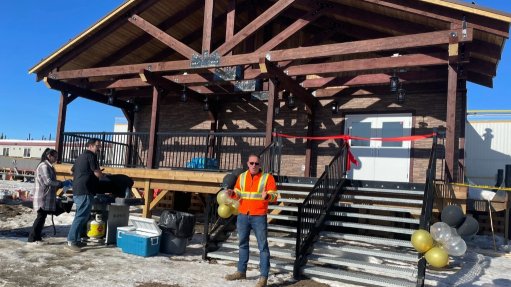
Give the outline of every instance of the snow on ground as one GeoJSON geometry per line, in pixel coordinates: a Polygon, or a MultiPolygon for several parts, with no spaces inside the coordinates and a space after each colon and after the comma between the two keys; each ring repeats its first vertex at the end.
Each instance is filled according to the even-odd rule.
{"type": "MultiPolygon", "coordinates": [[[[124,253],[114,246],[87,246],[82,253],[74,253],[65,248],[67,232],[74,216],[73,212],[54,217],[56,232],[54,236],[49,217],[44,230],[46,245],[35,245],[25,242],[35,216],[30,209],[20,205],[15,206],[14,213],[9,213],[11,205],[0,205],[0,239],[0,287],[29,286],[100,286],[104,287],[131,286],[157,287],[230,286],[254,286],[258,276],[257,267],[249,270],[247,280],[231,282],[225,280],[224,276],[235,271],[236,267],[233,263],[218,261],[202,261],[201,234],[196,234],[187,247],[185,254],[177,256],[162,254],[152,257],[141,257],[124,253]]],[[[511,286],[511,266],[510,245],[504,245],[503,238],[497,237],[498,252],[493,251],[492,236],[476,236],[467,242],[470,250],[462,257],[454,258],[446,269],[438,270],[428,270],[426,285],[444,287],[451,286],[511,286]]],[[[318,282],[310,281],[294,282],[290,273],[276,273],[272,271],[269,281],[269,286],[326,286],[318,282]]],[[[0,189],[31,189],[30,184],[0,181],[0,189]]],[[[331,286],[355,286],[339,282],[321,281],[331,286]]]]}

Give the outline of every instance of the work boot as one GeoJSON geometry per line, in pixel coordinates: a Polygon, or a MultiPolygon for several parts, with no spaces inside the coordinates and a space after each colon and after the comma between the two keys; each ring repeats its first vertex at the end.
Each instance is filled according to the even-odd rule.
{"type": "Polygon", "coordinates": [[[266,287],[267,285],[267,278],[265,277],[260,277],[255,286],[256,287],[266,287]]]}
{"type": "Polygon", "coordinates": [[[243,272],[236,271],[235,273],[227,275],[225,278],[228,281],[239,280],[246,279],[246,274],[247,273],[243,272]]]}
{"type": "Polygon", "coordinates": [[[81,252],[81,250],[82,252],[81,247],[77,246],[78,245],[72,243],[68,243],[67,245],[66,243],[66,247],[70,250],[74,252],[81,252]]]}

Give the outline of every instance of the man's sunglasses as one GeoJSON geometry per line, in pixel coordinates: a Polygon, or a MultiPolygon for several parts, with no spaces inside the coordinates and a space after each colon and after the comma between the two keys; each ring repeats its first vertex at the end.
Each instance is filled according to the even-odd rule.
{"type": "Polygon", "coordinates": [[[249,162],[250,165],[256,165],[256,166],[260,164],[259,162],[249,162]]]}

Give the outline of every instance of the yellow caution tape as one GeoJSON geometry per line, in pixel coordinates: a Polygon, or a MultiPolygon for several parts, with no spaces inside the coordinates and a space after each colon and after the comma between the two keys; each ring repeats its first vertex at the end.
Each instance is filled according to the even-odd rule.
{"type": "Polygon", "coordinates": [[[459,186],[463,186],[476,188],[492,190],[498,190],[511,191],[511,188],[505,187],[499,187],[483,185],[473,185],[461,183],[451,183],[451,185],[459,186]]]}

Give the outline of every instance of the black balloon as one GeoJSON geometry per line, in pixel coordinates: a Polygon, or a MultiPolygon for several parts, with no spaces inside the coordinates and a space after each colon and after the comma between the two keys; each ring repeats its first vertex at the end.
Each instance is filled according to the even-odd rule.
{"type": "Polygon", "coordinates": [[[233,189],[235,184],[236,184],[237,176],[233,174],[228,174],[223,177],[222,187],[224,188],[233,189]]]}
{"type": "Polygon", "coordinates": [[[445,223],[451,227],[457,227],[461,225],[464,219],[464,215],[463,211],[460,206],[454,205],[449,205],[442,210],[441,215],[441,221],[445,223]]]}
{"type": "Polygon", "coordinates": [[[477,233],[479,229],[479,225],[476,219],[471,216],[467,216],[460,226],[457,229],[457,231],[458,235],[463,236],[471,236],[477,234],[477,233]]]}

